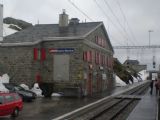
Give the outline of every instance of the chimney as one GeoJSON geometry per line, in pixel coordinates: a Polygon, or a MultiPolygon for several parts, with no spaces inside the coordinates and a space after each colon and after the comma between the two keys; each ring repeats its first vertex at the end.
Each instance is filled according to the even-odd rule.
{"type": "Polygon", "coordinates": [[[68,16],[65,12],[65,9],[63,9],[63,13],[59,15],[59,27],[67,27],[68,25],[68,16]]]}
{"type": "Polygon", "coordinates": [[[79,24],[79,19],[77,18],[71,18],[70,21],[71,22],[68,24],[73,25],[79,24]]]}
{"type": "Polygon", "coordinates": [[[4,5],[0,4],[0,42],[3,41],[3,6],[4,5]]]}

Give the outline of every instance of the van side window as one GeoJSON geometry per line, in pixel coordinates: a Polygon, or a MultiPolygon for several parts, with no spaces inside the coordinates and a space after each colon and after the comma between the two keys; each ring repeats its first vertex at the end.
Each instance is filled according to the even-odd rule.
{"type": "Polygon", "coordinates": [[[15,95],[15,99],[18,100],[22,98],[18,95],[15,95]]]}
{"type": "Polygon", "coordinates": [[[0,104],[3,104],[4,100],[4,97],[2,96],[0,96],[0,104]]]}
{"type": "Polygon", "coordinates": [[[6,103],[11,102],[15,101],[14,100],[14,97],[10,95],[6,95],[8,96],[5,96],[6,103]]]}

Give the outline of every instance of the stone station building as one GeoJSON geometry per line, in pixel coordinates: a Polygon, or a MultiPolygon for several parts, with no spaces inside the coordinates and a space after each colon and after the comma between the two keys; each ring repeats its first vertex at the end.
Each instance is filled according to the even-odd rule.
{"type": "Polygon", "coordinates": [[[63,13],[59,15],[59,24],[38,24],[34,26],[11,35],[5,37],[3,41],[0,45],[0,59],[1,73],[7,73],[11,76],[11,81],[19,84],[24,83],[30,86],[35,82],[39,81],[55,83],[54,84],[55,91],[69,90],[78,90],[85,95],[91,95],[94,93],[98,92],[114,87],[113,70],[113,56],[114,52],[104,25],[102,22],[91,22],[79,23],[79,20],[76,18],[72,18],[69,22],[68,15],[63,10],[63,13]]]}

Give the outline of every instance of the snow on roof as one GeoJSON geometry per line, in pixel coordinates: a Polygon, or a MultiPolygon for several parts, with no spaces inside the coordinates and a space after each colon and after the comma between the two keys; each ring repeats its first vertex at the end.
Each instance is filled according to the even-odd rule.
{"type": "Polygon", "coordinates": [[[3,24],[3,36],[7,36],[17,32],[16,30],[9,28],[10,24],[3,24]]]}
{"type": "Polygon", "coordinates": [[[116,85],[121,86],[125,86],[127,84],[124,82],[116,75],[115,77],[116,81],[116,85]]]}
{"type": "Polygon", "coordinates": [[[149,75],[146,70],[143,70],[139,72],[142,79],[142,80],[146,80],[149,75]]]}

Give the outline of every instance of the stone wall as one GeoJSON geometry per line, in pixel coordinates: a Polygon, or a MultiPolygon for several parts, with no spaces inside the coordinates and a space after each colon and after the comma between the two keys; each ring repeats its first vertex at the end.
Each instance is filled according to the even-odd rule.
{"type": "Polygon", "coordinates": [[[35,82],[36,82],[36,74],[38,73],[41,75],[42,81],[47,82],[55,82],[57,81],[53,81],[53,54],[67,54],[65,53],[51,53],[50,54],[49,49],[56,48],[73,48],[75,49],[73,53],[67,53],[70,57],[70,72],[69,70],[70,76],[70,81],[68,82],[76,83],[81,79],[79,76],[79,72],[78,70],[82,64],[83,55],[81,51],[81,43],[83,43],[79,40],[75,40],[71,41],[63,41],[43,42],[37,45],[31,46],[27,46],[9,47],[0,47],[0,65],[1,69],[0,72],[1,74],[8,73],[11,78],[11,82],[14,82],[20,84],[20,83],[24,83],[30,86],[35,82]],[[45,48],[46,54],[46,59],[43,61],[41,61],[40,56],[40,52],[41,48],[45,48]],[[37,60],[34,60],[33,55],[33,50],[34,48],[38,48],[39,52],[39,56],[37,60]]]}
{"type": "Polygon", "coordinates": [[[0,66],[1,70],[0,71],[1,75],[5,73],[7,73],[10,77],[10,82],[20,83],[24,83],[28,85],[29,85],[33,84],[34,80],[33,75],[34,68],[33,67],[34,62],[33,59],[33,47],[0,47],[0,66]]]}
{"type": "Polygon", "coordinates": [[[44,69],[42,70],[44,74],[43,74],[48,80],[52,80],[53,82],[53,60],[54,54],[68,54],[70,57],[70,74],[69,72],[70,79],[70,83],[71,81],[73,82],[79,80],[78,73],[79,66],[83,65],[82,64],[82,60],[83,56],[81,52],[82,41],[80,40],[74,40],[72,41],[60,41],[48,42],[44,42],[42,45],[42,47],[46,48],[47,52],[47,54],[46,58],[48,58],[44,61],[43,65],[47,67],[49,69],[50,73],[48,73],[47,74],[46,69],[44,69]],[[56,49],[59,48],[74,48],[74,52],[70,53],[49,53],[49,49],[56,49]]]}

